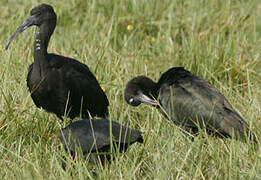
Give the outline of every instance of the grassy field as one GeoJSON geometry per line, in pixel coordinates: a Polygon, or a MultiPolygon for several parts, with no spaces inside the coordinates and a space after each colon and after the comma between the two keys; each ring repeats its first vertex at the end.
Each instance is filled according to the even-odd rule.
{"type": "Polygon", "coordinates": [[[23,21],[28,17],[31,8],[41,3],[33,0],[0,0],[0,70],[0,168],[0,179],[159,179],[261,179],[261,151],[252,151],[250,145],[233,140],[199,136],[192,142],[188,136],[166,119],[155,109],[146,105],[142,105],[137,108],[131,107],[123,100],[123,93],[125,85],[131,78],[143,74],[157,80],[163,72],[174,66],[182,66],[194,73],[208,80],[218,88],[228,99],[235,108],[246,120],[261,141],[261,50],[261,0],[238,1],[234,0],[221,1],[193,0],[128,0],[87,0],[45,1],[53,6],[58,16],[57,26],[49,44],[49,51],[74,58],[88,65],[97,78],[104,89],[110,102],[110,119],[140,130],[144,133],[145,144],[133,144],[125,154],[117,154],[111,165],[105,167],[88,165],[81,157],[74,162],[69,160],[68,167],[65,172],[61,166],[61,160],[64,153],[57,137],[60,129],[69,123],[69,119],[62,122],[54,115],[37,108],[33,103],[26,85],[27,68],[33,62],[32,51],[35,28],[31,28],[19,35],[13,42],[8,51],[4,51],[5,44],[10,36],[23,21]]]}

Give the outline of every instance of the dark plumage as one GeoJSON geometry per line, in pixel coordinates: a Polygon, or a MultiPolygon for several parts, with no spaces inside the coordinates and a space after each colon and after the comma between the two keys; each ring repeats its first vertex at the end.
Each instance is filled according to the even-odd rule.
{"type": "Polygon", "coordinates": [[[141,103],[147,103],[156,106],[161,109],[162,112],[177,125],[193,133],[198,133],[198,127],[206,128],[207,132],[210,132],[220,136],[231,137],[233,136],[237,139],[246,140],[246,136],[250,136],[253,141],[257,141],[256,136],[252,133],[250,133],[249,127],[245,120],[236,112],[228,101],[215,87],[205,80],[192,74],[182,67],[175,67],[170,69],[162,75],[157,84],[147,77],[143,76],[139,76],[134,78],[130,81],[128,83],[125,90],[125,99],[127,103],[133,106],[137,106],[141,103]]]}
{"type": "Polygon", "coordinates": [[[27,85],[31,94],[31,96],[35,104],[38,108],[42,107],[44,109],[57,115],[61,120],[63,115],[69,116],[72,119],[81,114],[84,117],[89,117],[89,112],[91,116],[107,117],[108,111],[109,102],[106,96],[95,77],[86,65],[83,64],[76,60],[66,57],[54,54],[48,54],[47,49],[49,40],[56,26],[56,15],[52,7],[46,4],[42,4],[32,9],[29,17],[17,30],[10,38],[6,46],[7,49],[12,40],[21,32],[31,26],[35,25],[39,28],[36,34],[36,38],[34,48],[34,62],[30,65],[27,80],[27,85]]]}
{"type": "Polygon", "coordinates": [[[119,148],[119,152],[124,152],[128,147],[130,145],[136,142],[142,143],[143,139],[140,131],[128,128],[116,122],[105,119],[84,119],[72,123],[62,130],[59,138],[67,151],[68,151],[74,156],[78,146],[82,151],[84,156],[88,155],[90,152],[90,161],[97,163],[98,157],[99,156],[103,164],[105,159],[110,160],[110,155],[109,155],[111,147],[111,139],[114,147],[119,148]],[[98,155],[97,153],[107,153],[107,155],[98,155]]]}

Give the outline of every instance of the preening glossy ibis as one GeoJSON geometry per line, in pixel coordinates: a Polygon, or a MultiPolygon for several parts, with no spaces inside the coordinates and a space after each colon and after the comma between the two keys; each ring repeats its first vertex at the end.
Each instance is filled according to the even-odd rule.
{"type": "Polygon", "coordinates": [[[51,54],[47,52],[48,43],[56,25],[57,18],[52,6],[45,4],[41,4],[30,11],[30,16],[17,30],[10,38],[6,46],[7,49],[12,40],[20,33],[29,27],[34,25],[39,28],[36,33],[36,37],[34,45],[34,54],[33,52],[34,62],[29,67],[29,72],[27,78],[27,85],[31,94],[31,96],[36,106],[39,108],[41,107],[49,112],[55,113],[61,120],[63,115],[69,116],[72,119],[80,115],[83,117],[95,116],[104,117],[108,114],[108,107],[109,103],[107,98],[100,86],[97,80],[87,66],[74,59],[55,54],[51,54]]]}
{"type": "Polygon", "coordinates": [[[84,156],[87,156],[90,152],[89,161],[95,163],[99,162],[97,157],[100,157],[101,162],[104,163],[105,159],[110,160],[111,142],[116,149],[119,148],[119,152],[123,152],[127,150],[128,146],[136,142],[142,143],[143,139],[140,131],[131,129],[116,122],[105,119],[85,119],[77,121],[72,123],[65,128],[61,130],[60,137],[59,137],[65,149],[69,152],[74,156],[78,146],[82,151],[84,156]]]}
{"type": "Polygon", "coordinates": [[[198,127],[207,129],[205,131],[213,133],[216,135],[226,137],[234,137],[241,140],[246,141],[246,136],[249,136],[255,143],[257,140],[255,134],[251,133],[247,123],[234,109],[228,101],[215,87],[205,80],[193,74],[181,67],[175,67],[170,69],[162,75],[157,83],[145,76],[138,76],[129,81],[126,87],[124,96],[127,103],[133,106],[137,106],[144,102],[158,107],[164,115],[170,119],[177,125],[193,133],[193,134],[198,132],[198,127]]]}

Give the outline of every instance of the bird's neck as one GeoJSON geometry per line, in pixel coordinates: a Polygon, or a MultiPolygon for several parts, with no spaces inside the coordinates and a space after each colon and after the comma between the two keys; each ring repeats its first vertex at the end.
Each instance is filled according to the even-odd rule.
{"type": "Polygon", "coordinates": [[[36,33],[36,37],[34,45],[34,69],[38,71],[39,71],[39,73],[43,72],[46,66],[48,66],[49,60],[47,57],[48,57],[47,49],[50,38],[54,30],[55,26],[55,24],[51,23],[45,23],[41,25],[36,33]]]}
{"type": "Polygon", "coordinates": [[[36,31],[36,36],[34,46],[34,56],[38,57],[39,56],[46,55],[47,53],[47,49],[50,38],[53,31],[54,30],[51,30],[49,26],[47,25],[49,24],[42,24],[39,28],[37,32],[36,31]]]}
{"type": "Polygon", "coordinates": [[[151,80],[152,81],[148,81],[146,84],[146,86],[145,90],[142,91],[147,92],[145,93],[153,98],[157,99],[158,95],[158,88],[159,90],[158,84],[151,80]]]}
{"type": "Polygon", "coordinates": [[[153,97],[157,99],[158,97],[159,92],[157,91],[159,91],[159,87],[157,83],[153,84],[153,86],[151,88],[151,92],[150,92],[153,97]]]}

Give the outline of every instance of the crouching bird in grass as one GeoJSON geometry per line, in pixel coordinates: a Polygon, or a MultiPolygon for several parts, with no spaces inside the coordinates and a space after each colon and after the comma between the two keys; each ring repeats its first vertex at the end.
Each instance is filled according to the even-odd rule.
{"type": "Polygon", "coordinates": [[[89,118],[89,114],[92,116],[106,117],[108,113],[108,107],[109,103],[107,98],[100,86],[97,80],[87,66],[74,59],[55,54],[51,54],[47,52],[47,49],[50,38],[55,28],[57,18],[52,6],[45,4],[41,4],[30,11],[30,16],[17,30],[10,38],[6,46],[7,49],[12,40],[20,33],[31,26],[37,26],[38,28],[34,45],[34,54],[33,52],[34,62],[29,67],[29,72],[27,78],[27,85],[31,94],[31,96],[35,104],[38,108],[42,108],[49,112],[55,113],[61,120],[64,114],[72,119],[81,115],[85,118],[89,118]]]}
{"type": "Polygon", "coordinates": [[[257,139],[254,133],[250,132],[248,124],[234,109],[228,101],[215,87],[205,80],[192,74],[182,67],[175,67],[170,69],[162,75],[157,83],[156,83],[146,76],[138,76],[129,81],[126,87],[124,97],[128,104],[136,107],[142,103],[150,104],[157,107],[170,119],[177,125],[194,134],[198,133],[198,127],[205,128],[206,132],[219,136],[226,137],[234,137],[243,141],[247,141],[247,138],[257,143],[257,139]]]}
{"type": "Polygon", "coordinates": [[[125,152],[130,145],[136,142],[143,143],[143,139],[142,134],[140,131],[126,127],[116,122],[105,119],[85,119],[76,121],[67,126],[66,128],[62,129],[59,137],[65,149],[74,157],[78,146],[84,155],[92,163],[96,164],[100,162],[100,160],[103,165],[107,161],[111,161],[111,149],[113,149],[117,152],[125,152]]]}

